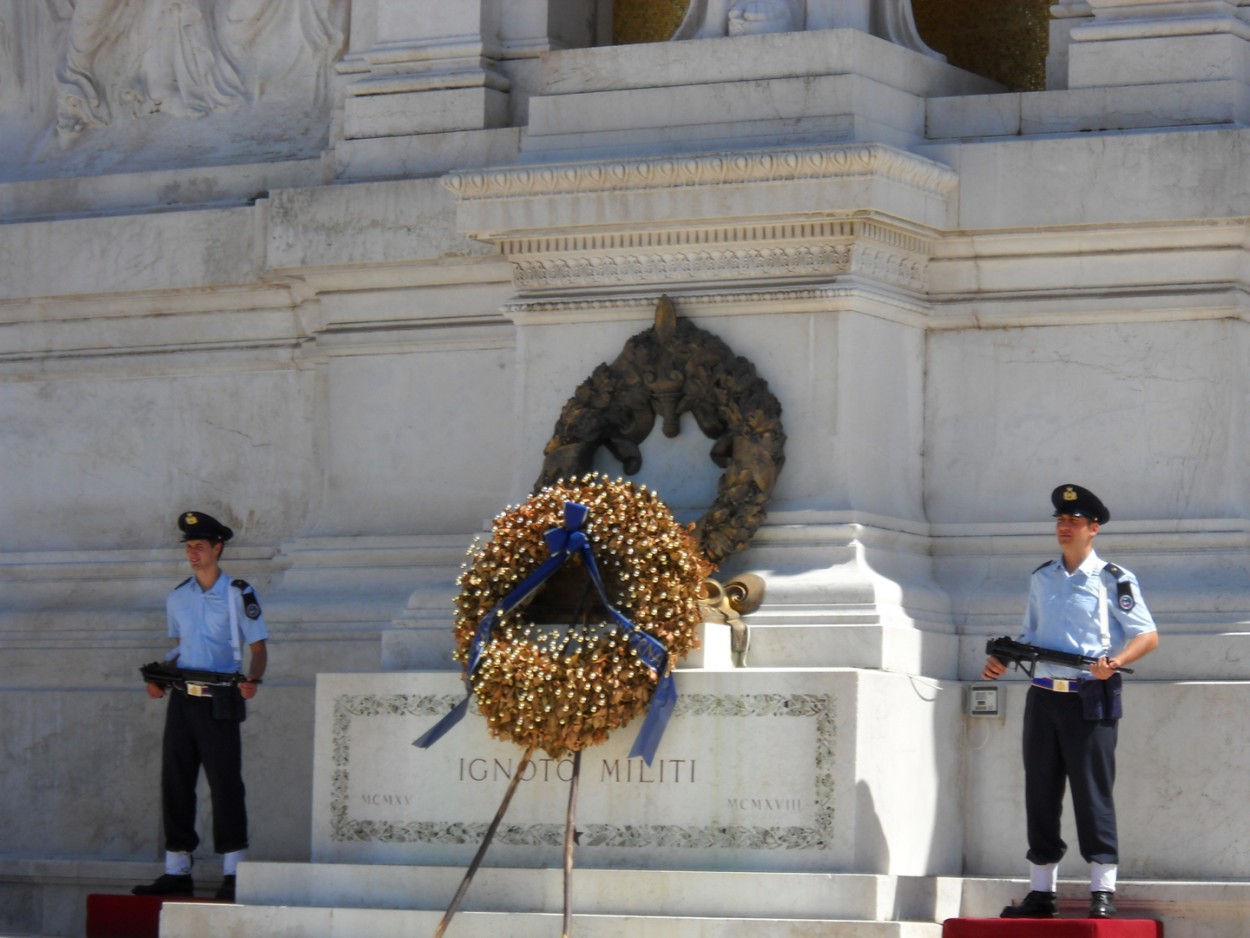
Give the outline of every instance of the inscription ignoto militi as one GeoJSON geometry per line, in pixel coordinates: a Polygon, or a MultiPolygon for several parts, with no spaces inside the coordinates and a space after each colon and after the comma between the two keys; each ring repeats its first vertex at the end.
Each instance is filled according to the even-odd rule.
{"type": "MultiPolygon", "coordinates": [[[[697,770],[697,759],[656,759],[650,767],[641,758],[631,759],[601,759],[596,778],[602,782],[619,782],[645,784],[656,783],[694,783],[697,770]]],[[[485,757],[470,758],[460,757],[457,781],[463,782],[510,781],[516,772],[516,760],[485,757]]],[[[573,760],[568,758],[558,760],[544,758],[529,760],[522,774],[521,781],[571,781],[573,774],[573,760]]]]}
{"type": "MultiPolygon", "coordinates": [[[[659,845],[707,847],[754,845],[770,849],[823,850],[831,845],[833,825],[835,715],[833,697],[821,694],[726,695],[690,694],[678,697],[668,755],[647,766],[643,760],[607,755],[583,767],[582,782],[603,790],[617,822],[636,796],[650,823],[582,824],[590,843],[600,846],[641,847],[659,845]],[[736,756],[732,772],[721,762],[764,738],[775,740],[784,735],[789,753],[784,759],[756,759],[748,771],[736,756]],[[645,792],[666,792],[658,802],[645,792]]],[[[330,831],[332,841],[443,845],[476,843],[487,825],[466,818],[439,820],[421,816],[435,789],[456,801],[451,791],[492,790],[491,786],[510,783],[522,759],[483,751],[478,743],[429,768],[429,774],[409,778],[407,737],[413,730],[411,718],[445,714],[450,699],[440,695],[336,695],[335,699],[330,831]]],[[[572,776],[572,758],[538,758],[523,769],[522,781],[541,798],[548,786],[568,782],[572,776]]],[[[563,826],[553,823],[507,825],[497,834],[503,844],[560,844],[563,826]]]]}

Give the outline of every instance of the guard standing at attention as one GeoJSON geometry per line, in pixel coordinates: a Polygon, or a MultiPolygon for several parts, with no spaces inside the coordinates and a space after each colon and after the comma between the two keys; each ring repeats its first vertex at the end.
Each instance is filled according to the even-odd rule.
{"type": "MultiPolygon", "coordinates": [[[[178,518],[192,575],[169,594],[166,602],[168,634],[178,643],[166,658],[181,668],[246,675],[246,681],[230,687],[176,684],[167,706],[162,752],[161,795],[166,845],[165,873],[151,883],[133,888],[135,895],[193,896],[192,855],[200,841],[195,829],[197,780],[202,767],[208,782],[212,801],[214,851],[223,855],[223,879],[216,898],[234,901],[237,870],[248,844],[240,726],[246,715],[245,701],[254,697],[267,666],[267,628],[254,589],[243,580],[231,580],[218,566],[226,542],[232,538],[233,530],[201,511],[187,511],[178,518]],[[244,645],[250,650],[248,669],[242,670],[244,645]]],[[[165,697],[164,688],[148,682],[149,697],[165,697]]]]}
{"type": "MultiPolygon", "coordinates": [[[[1157,648],[1159,635],[1132,573],[1097,557],[1092,542],[1111,513],[1092,491],[1067,483],[1051,493],[1061,556],[1038,567],[1032,574],[1022,642],[1097,659],[1089,671],[1038,661],[1028,693],[1023,721],[1023,754],[1031,887],[1022,903],[1002,909],[1002,918],[1053,918],[1057,913],[1058,863],[1068,849],[1059,832],[1065,784],[1071,785],[1080,852],[1090,866],[1090,918],[1110,918],[1116,913],[1113,901],[1119,855],[1113,791],[1118,720],[1122,714],[1120,670],[1157,648]]],[[[981,676],[989,681],[1000,677],[1008,666],[990,655],[981,676]]]]}

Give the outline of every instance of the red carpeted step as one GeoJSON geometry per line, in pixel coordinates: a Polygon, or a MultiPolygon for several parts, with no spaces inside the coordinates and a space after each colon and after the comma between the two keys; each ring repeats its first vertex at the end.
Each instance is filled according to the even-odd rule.
{"type": "Polygon", "coordinates": [[[89,894],[87,902],[86,938],[158,938],[161,906],[166,902],[208,902],[219,901],[206,897],[184,897],[140,896],[116,894],[89,894]]]}
{"type": "Polygon", "coordinates": [[[960,919],[947,919],[943,924],[943,938],[1164,938],[1163,923],[1154,920],[1134,919],[1110,919],[1106,920],[1084,919],[960,919]]]}

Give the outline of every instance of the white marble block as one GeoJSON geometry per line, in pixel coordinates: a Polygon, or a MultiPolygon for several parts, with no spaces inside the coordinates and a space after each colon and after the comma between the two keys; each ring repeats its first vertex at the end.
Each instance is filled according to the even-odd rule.
{"type": "MultiPolygon", "coordinates": [[[[942,805],[955,793],[958,760],[948,747],[936,747],[925,725],[953,722],[959,705],[959,687],[928,683],[922,695],[902,676],[837,670],[824,671],[679,672],[677,708],[651,765],[628,757],[640,720],[616,731],[606,743],[583,752],[576,820],[578,865],[604,868],[826,871],[851,869],[917,875],[957,871],[961,848],[958,819],[942,805]]],[[[416,672],[384,675],[319,675],[314,773],[313,860],[319,862],[469,864],[524,754],[519,746],[492,740],[476,709],[428,750],[411,745],[464,694],[456,674],[416,672]]],[[[572,759],[553,760],[540,751],[526,772],[488,853],[488,866],[560,866],[572,759]]]]}

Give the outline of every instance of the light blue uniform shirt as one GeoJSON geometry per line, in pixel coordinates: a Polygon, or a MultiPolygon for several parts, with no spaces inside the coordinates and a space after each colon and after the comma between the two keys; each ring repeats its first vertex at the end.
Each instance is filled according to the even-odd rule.
{"type": "MultiPolygon", "coordinates": [[[[1061,559],[1052,561],[1036,571],[1031,578],[1027,612],[1021,641],[1041,647],[1093,657],[1114,656],[1135,636],[1157,630],[1154,621],[1142,598],[1136,577],[1120,567],[1122,577],[1127,580],[1133,600],[1132,609],[1124,610],[1119,602],[1117,577],[1105,570],[1106,564],[1092,551],[1083,563],[1069,576],[1061,559]],[[1107,643],[1101,638],[1102,607],[1106,610],[1107,643]]],[[[1045,662],[1037,662],[1035,676],[1068,679],[1088,676],[1088,671],[1045,662]]]]}
{"type": "Polygon", "coordinates": [[[205,592],[193,576],[174,590],[166,597],[168,634],[179,641],[178,665],[185,668],[231,673],[242,670],[242,646],[237,659],[233,646],[231,616],[228,604],[232,604],[243,646],[268,638],[263,614],[258,611],[256,618],[249,618],[245,613],[241,589],[233,586],[231,578],[222,572],[215,584],[205,592]]]}

